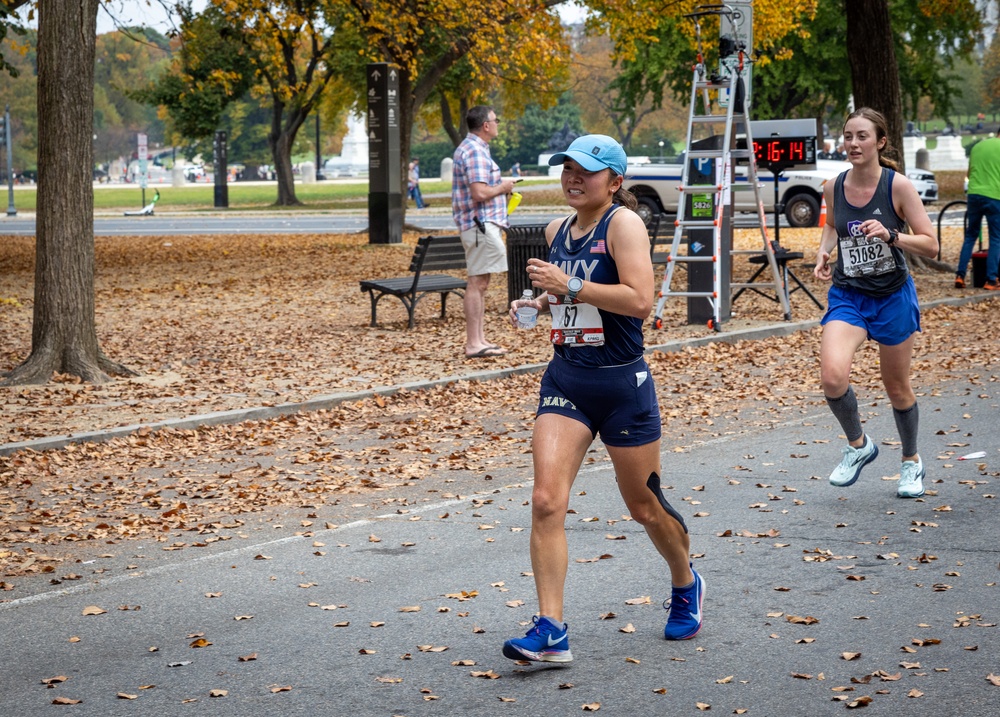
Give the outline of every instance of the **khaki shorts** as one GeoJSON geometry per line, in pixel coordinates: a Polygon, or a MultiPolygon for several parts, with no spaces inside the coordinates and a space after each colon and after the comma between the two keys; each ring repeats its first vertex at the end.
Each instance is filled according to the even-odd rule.
{"type": "Polygon", "coordinates": [[[501,227],[488,221],[485,225],[485,233],[475,227],[461,232],[461,240],[466,253],[467,265],[467,273],[471,276],[505,272],[508,270],[505,245],[502,238],[501,227]]]}

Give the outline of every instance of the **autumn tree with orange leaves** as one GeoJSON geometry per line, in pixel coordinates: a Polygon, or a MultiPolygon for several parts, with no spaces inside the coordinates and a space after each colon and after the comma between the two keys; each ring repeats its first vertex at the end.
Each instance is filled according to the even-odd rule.
{"type": "Polygon", "coordinates": [[[149,88],[133,93],[136,98],[165,107],[181,133],[193,139],[211,137],[227,107],[243,98],[247,91],[270,109],[270,124],[267,137],[277,180],[277,206],[301,204],[296,196],[291,156],[296,136],[309,115],[316,109],[329,85],[343,76],[344,59],[356,48],[353,20],[341,3],[323,0],[210,0],[209,6],[196,14],[189,3],[177,6],[181,21],[176,58],[170,70],[149,88]]]}
{"type": "MultiPolygon", "coordinates": [[[[278,178],[278,205],[296,204],[290,158],[296,133],[332,82],[353,87],[356,103],[364,106],[364,66],[370,62],[387,62],[400,68],[402,167],[407,164],[413,120],[428,100],[437,99],[442,107],[484,100],[501,92],[515,105],[548,96],[553,103],[564,83],[568,53],[557,14],[549,9],[564,0],[512,0],[503,4],[470,4],[456,0],[285,0],[273,3],[262,0],[213,0],[202,14],[183,9],[178,61],[157,90],[147,92],[146,100],[166,106],[182,126],[205,137],[228,103],[238,101],[247,88],[271,107],[270,145],[278,178]],[[231,44],[241,45],[235,55],[231,44]],[[192,122],[179,121],[187,115],[192,122]]],[[[453,117],[449,110],[443,122],[446,128],[453,117]]]]}
{"type": "Polygon", "coordinates": [[[399,86],[401,102],[400,130],[403,167],[408,162],[413,123],[422,106],[436,98],[442,109],[442,122],[454,141],[465,136],[464,110],[472,104],[492,101],[499,96],[515,108],[531,101],[553,105],[562,89],[569,54],[556,8],[564,0],[509,0],[503,3],[470,3],[463,0],[442,0],[432,3],[422,0],[345,0],[357,14],[367,61],[386,61],[402,69],[399,86]]]}

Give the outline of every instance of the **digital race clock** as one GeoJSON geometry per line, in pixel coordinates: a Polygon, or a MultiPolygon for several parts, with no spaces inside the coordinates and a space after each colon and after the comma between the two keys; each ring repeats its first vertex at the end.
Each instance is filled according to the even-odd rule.
{"type": "Polygon", "coordinates": [[[772,136],[754,139],[754,151],[758,166],[769,170],[773,172],[780,171],[801,165],[815,166],[816,158],[816,136],[791,137],[783,136],[772,136]]]}

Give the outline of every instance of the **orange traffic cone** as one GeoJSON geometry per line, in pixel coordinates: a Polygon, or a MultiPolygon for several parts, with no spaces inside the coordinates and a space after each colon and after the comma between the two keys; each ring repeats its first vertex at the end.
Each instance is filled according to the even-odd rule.
{"type": "Polygon", "coordinates": [[[827,208],[824,194],[821,204],[819,217],[817,226],[822,227],[826,224],[827,218],[827,208]]]}

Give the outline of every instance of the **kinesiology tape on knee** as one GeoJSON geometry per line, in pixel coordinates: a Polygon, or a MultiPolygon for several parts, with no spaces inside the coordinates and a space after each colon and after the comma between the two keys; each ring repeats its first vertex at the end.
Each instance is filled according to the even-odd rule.
{"type": "Polygon", "coordinates": [[[893,408],[893,414],[902,445],[902,450],[903,456],[914,456],[917,452],[917,438],[919,423],[919,412],[918,405],[916,402],[909,408],[901,411],[893,408]]]}
{"type": "Polygon", "coordinates": [[[680,514],[676,512],[665,498],[662,492],[660,478],[658,474],[653,471],[647,481],[647,486],[654,494],[662,506],[670,516],[679,522],[685,533],[689,532],[686,525],[680,514]]]}
{"type": "Polygon", "coordinates": [[[860,419],[857,400],[853,389],[850,385],[844,395],[838,398],[825,397],[828,405],[841,426],[849,442],[859,439],[864,435],[860,419]]]}

